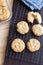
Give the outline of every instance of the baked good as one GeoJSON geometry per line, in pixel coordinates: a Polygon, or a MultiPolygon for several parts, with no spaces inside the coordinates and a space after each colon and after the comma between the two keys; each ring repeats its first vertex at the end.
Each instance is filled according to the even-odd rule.
{"type": "Polygon", "coordinates": [[[43,23],[42,22],[42,18],[41,16],[38,12],[34,12],[32,11],[28,13],[27,16],[27,20],[29,23],[33,23],[35,19],[38,23],[39,24],[43,23]]]}
{"type": "Polygon", "coordinates": [[[11,47],[13,50],[13,51],[17,52],[21,52],[25,49],[25,45],[24,41],[18,38],[16,39],[14,39],[11,45],[11,47]]]}
{"type": "Polygon", "coordinates": [[[39,25],[40,24],[42,23],[42,19],[41,15],[37,12],[36,12],[32,15],[34,15],[34,20],[35,18],[39,25]]]}
{"type": "Polygon", "coordinates": [[[10,12],[7,5],[6,1],[2,0],[0,0],[0,21],[8,19],[10,15],[10,12]]]}
{"type": "Polygon", "coordinates": [[[29,23],[33,23],[34,19],[34,15],[33,17],[34,12],[32,11],[30,12],[28,12],[27,15],[27,20],[29,23]]]}
{"type": "Polygon", "coordinates": [[[43,26],[39,24],[36,24],[32,26],[32,31],[34,35],[39,36],[43,35],[43,26]]]}
{"type": "Polygon", "coordinates": [[[6,1],[7,0],[0,0],[0,6],[7,6],[6,1]]]}
{"type": "Polygon", "coordinates": [[[29,29],[29,27],[27,23],[28,22],[23,21],[21,21],[17,23],[17,30],[20,34],[24,34],[28,33],[29,29]]]}
{"type": "Polygon", "coordinates": [[[9,18],[10,14],[10,12],[7,7],[0,7],[0,20],[7,20],[5,19],[9,18]]]}
{"type": "Polygon", "coordinates": [[[27,48],[30,52],[34,52],[40,49],[40,42],[36,39],[33,38],[31,39],[27,42],[27,48]]]}

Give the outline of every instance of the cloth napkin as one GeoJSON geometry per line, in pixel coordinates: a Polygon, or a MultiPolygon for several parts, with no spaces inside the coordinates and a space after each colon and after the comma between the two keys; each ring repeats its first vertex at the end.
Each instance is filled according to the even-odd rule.
{"type": "Polygon", "coordinates": [[[25,4],[33,10],[36,9],[40,10],[43,6],[43,0],[22,0],[25,4]]]}

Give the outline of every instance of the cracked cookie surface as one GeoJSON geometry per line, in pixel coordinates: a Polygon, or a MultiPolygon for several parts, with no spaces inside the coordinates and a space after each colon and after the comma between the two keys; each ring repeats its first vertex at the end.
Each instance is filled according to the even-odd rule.
{"type": "Polygon", "coordinates": [[[32,11],[28,13],[27,14],[27,20],[29,23],[33,23],[34,19],[34,15],[33,17],[34,12],[32,11]]]}
{"type": "Polygon", "coordinates": [[[10,12],[7,4],[5,0],[0,0],[0,21],[2,21],[8,19],[10,15],[10,12]]]}
{"type": "Polygon", "coordinates": [[[27,42],[27,48],[30,52],[34,52],[40,49],[40,42],[36,39],[33,38],[31,39],[27,42]]]}
{"type": "Polygon", "coordinates": [[[24,41],[18,38],[16,39],[14,39],[11,45],[11,47],[13,50],[13,51],[17,52],[21,52],[25,49],[25,45],[24,41]]]}
{"type": "Polygon", "coordinates": [[[34,20],[36,20],[38,24],[41,24],[42,22],[42,18],[40,14],[41,13],[30,11],[32,12],[28,12],[27,17],[27,21],[30,23],[34,23],[34,20]]]}
{"type": "Polygon", "coordinates": [[[32,31],[34,35],[39,36],[43,35],[43,26],[39,24],[36,24],[32,26],[32,31]]]}
{"type": "Polygon", "coordinates": [[[23,21],[19,22],[17,24],[17,31],[21,34],[25,34],[29,32],[29,27],[27,22],[23,21]]]}

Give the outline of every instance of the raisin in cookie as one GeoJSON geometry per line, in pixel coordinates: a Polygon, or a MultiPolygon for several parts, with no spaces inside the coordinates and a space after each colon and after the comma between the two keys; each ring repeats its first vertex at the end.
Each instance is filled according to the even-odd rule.
{"type": "Polygon", "coordinates": [[[25,49],[25,45],[24,41],[18,38],[16,39],[12,42],[11,47],[13,50],[13,51],[17,52],[21,52],[25,49]]]}
{"type": "Polygon", "coordinates": [[[28,22],[22,21],[20,22],[18,22],[17,25],[17,30],[20,34],[24,34],[28,33],[29,29],[29,27],[27,23],[28,22]]]}
{"type": "Polygon", "coordinates": [[[39,36],[43,35],[43,26],[39,24],[35,24],[34,26],[33,24],[32,31],[34,34],[34,35],[39,36]]]}
{"type": "Polygon", "coordinates": [[[40,49],[40,42],[36,39],[32,38],[34,39],[30,39],[27,43],[27,49],[32,52],[34,52],[40,49]]]}

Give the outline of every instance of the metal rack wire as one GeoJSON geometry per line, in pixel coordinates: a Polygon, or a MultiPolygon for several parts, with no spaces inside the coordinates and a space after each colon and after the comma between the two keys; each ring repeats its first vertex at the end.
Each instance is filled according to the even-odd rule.
{"type": "MultiPolygon", "coordinates": [[[[18,32],[17,34],[16,27],[17,22],[21,21],[22,20],[28,21],[26,19],[26,15],[28,11],[31,11],[30,8],[29,8],[23,3],[19,0],[15,0],[13,7],[14,5],[13,9],[13,13],[14,11],[11,23],[9,35],[8,40],[7,50],[6,48],[7,52],[6,53],[6,57],[11,57],[15,59],[28,62],[35,63],[41,65],[42,64],[43,65],[43,36],[39,37],[34,36],[31,31],[25,35],[24,36],[19,34],[18,32]],[[25,42],[26,43],[29,38],[36,38],[41,42],[41,46],[40,50],[34,53],[29,52],[26,48],[22,53],[17,53],[13,52],[13,50],[11,48],[11,44],[14,38],[15,39],[16,38],[20,38],[24,40],[25,42]]],[[[29,23],[30,29],[32,25],[33,24],[30,25],[29,23]]],[[[42,15],[42,11],[38,11],[41,13],[42,15]]],[[[43,15],[42,16],[43,18],[43,15]]],[[[42,24],[43,26],[43,23],[42,24]]]]}

